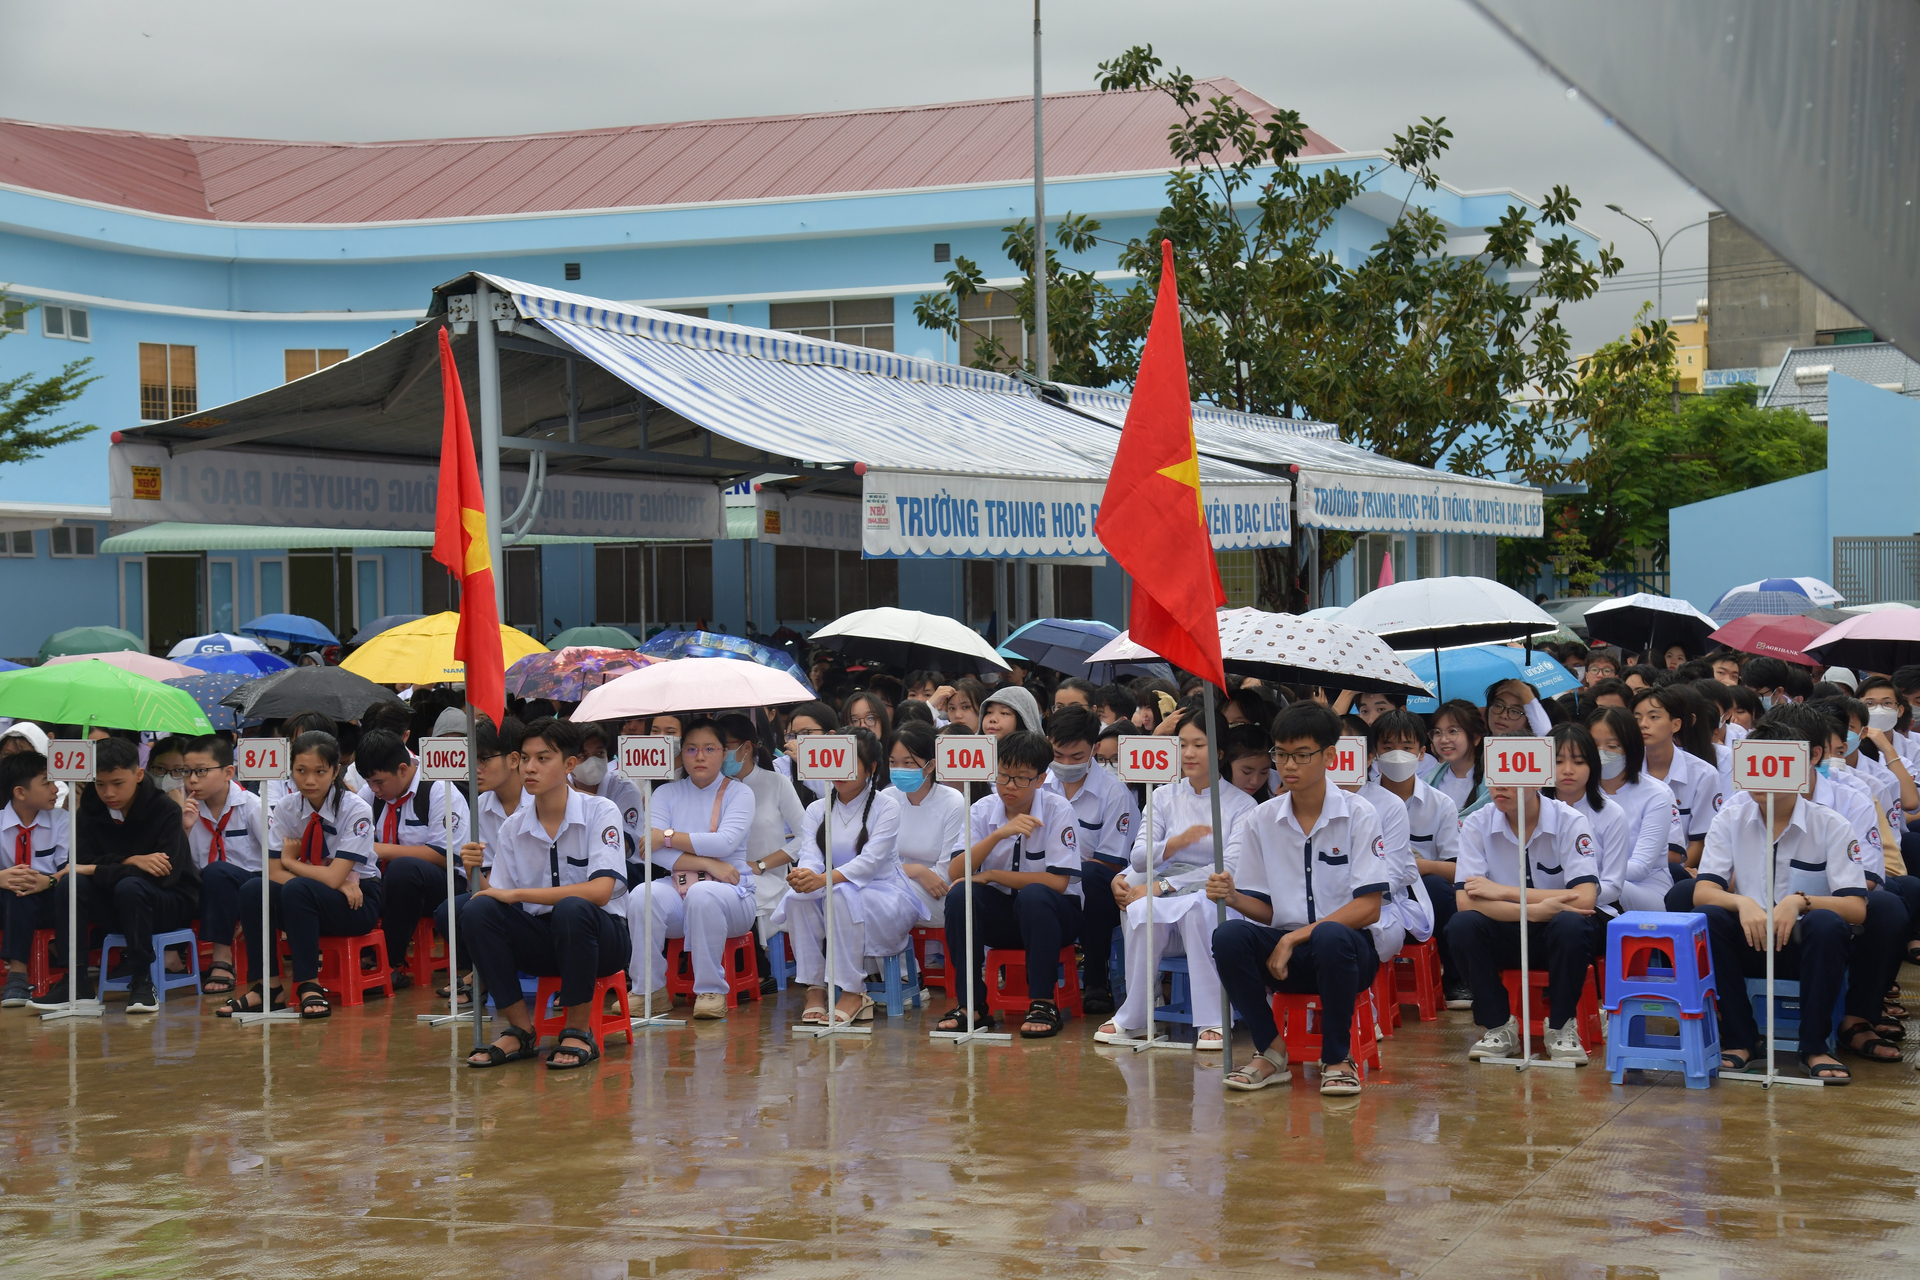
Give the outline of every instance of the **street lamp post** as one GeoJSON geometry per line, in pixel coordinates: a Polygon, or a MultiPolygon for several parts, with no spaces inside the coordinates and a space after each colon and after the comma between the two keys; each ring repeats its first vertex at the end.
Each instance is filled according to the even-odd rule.
{"type": "Polygon", "coordinates": [[[1673,232],[1663,241],[1648,219],[1629,214],[1619,204],[1609,203],[1605,207],[1633,222],[1649,232],[1656,244],[1657,256],[1656,317],[1665,319],[1664,300],[1664,252],[1677,236],[1686,230],[1706,224],[1710,219],[1702,219],[1684,226],[1673,232]]]}

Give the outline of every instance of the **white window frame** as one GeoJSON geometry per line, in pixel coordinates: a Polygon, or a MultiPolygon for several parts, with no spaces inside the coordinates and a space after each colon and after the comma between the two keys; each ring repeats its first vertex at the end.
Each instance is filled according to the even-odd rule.
{"type": "Polygon", "coordinates": [[[10,295],[0,304],[0,331],[16,333],[25,333],[27,329],[27,313],[36,305],[29,300],[17,298],[10,295]]]}
{"type": "Polygon", "coordinates": [[[365,625],[384,614],[384,555],[354,555],[352,559],[353,616],[358,625],[365,625]],[[361,582],[360,565],[368,563],[375,565],[376,580],[375,591],[379,598],[374,602],[374,606],[370,611],[361,599],[360,586],[361,582]]]}
{"type": "Polygon", "coordinates": [[[147,616],[150,595],[145,556],[140,553],[120,556],[120,566],[117,577],[120,627],[139,636],[144,644],[149,634],[147,616]],[[139,619],[129,618],[127,600],[127,590],[130,569],[137,570],[141,587],[140,594],[141,607],[139,619]]]}
{"type": "Polygon", "coordinates": [[[37,305],[43,316],[42,329],[42,336],[52,339],[91,343],[91,332],[90,313],[87,308],[66,306],[42,302],[37,305]],[[81,315],[89,333],[83,337],[75,337],[72,332],[72,316],[75,312],[81,315]],[[54,333],[47,330],[47,317],[56,312],[60,315],[62,322],[62,332],[54,333]]]}
{"type": "Polygon", "coordinates": [[[288,578],[288,561],[286,556],[263,556],[254,558],[252,576],[253,595],[252,616],[256,617],[268,612],[263,606],[261,574],[262,565],[277,564],[281,572],[281,599],[278,611],[285,611],[287,606],[288,578]]]}
{"type": "Polygon", "coordinates": [[[50,558],[59,559],[97,559],[100,539],[98,532],[92,525],[83,522],[71,525],[65,524],[56,525],[49,529],[49,548],[50,558]],[[87,529],[92,536],[93,550],[86,552],[80,552],[72,549],[78,541],[73,531],[81,528],[87,529]],[[66,553],[58,553],[56,534],[60,531],[69,531],[68,539],[70,550],[66,553]]]}
{"type": "Polygon", "coordinates": [[[0,533],[0,555],[9,558],[22,558],[31,559],[37,557],[37,542],[33,537],[33,529],[25,530],[10,530],[0,533]],[[29,549],[23,553],[14,549],[14,540],[23,534],[28,538],[29,549]]]}

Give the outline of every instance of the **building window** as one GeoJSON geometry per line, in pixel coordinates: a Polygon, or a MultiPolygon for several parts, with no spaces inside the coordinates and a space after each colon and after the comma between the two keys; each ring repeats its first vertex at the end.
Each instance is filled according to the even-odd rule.
{"type": "Polygon", "coordinates": [[[542,593],[541,566],[541,551],[539,547],[523,548],[505,548],[506,570],[505,621],[509,626],[530,627],[537,633],[541,627],[542,593]]]}
{"type": "Polygon", "coordinates": [[[595,614],[598,623],[625,626],[644,639],[644,631],[660,626],[708,625],[713,613],[712,550],[710,543],[675,545],[608,544],[595,548],[595,614]]]}
{"type": "Polygon", "coordinates": [[[422,612],[429,615],[458,610],[459,606],[459,582],[426,550],[421,555],[422,612]]]}
{"type": "Polygon", "coordinates": [[[290,382],[328,368],[347,359],[348,349],[314,349],[301,348],[284,350],[285,382],[290,382]]]}
{"type": "MultiPolygon", "coordinates": [[[[1094,618],[1093,589],[1093,568],[1089,566],[1062,565],[1056,567],[1055,600],[1055,615],[1061,617],[1079,619],[1090,619],[1094,618]]],[[[1249,598],[1248,605],[1255,604],[1256,600],[1249,598]]]]}
{"type": "Polygon", "coordinates": [[[26,314],[33,304],[25,301],[8,297],[0,297],[0,330],[15,332],[24,332],[26,328],[26,314]]]}
{"type": "Polygon", "coordinates": [[[798,303],[773,303],[770,308],[770,327],[777,330],[886,351],[894,350],[894,300],[890,297],[798,303]]]}
{"type": "Polygon", "coordinates": [[[951,248],[950,243],[936,242],[933,247],[933,260],[937,263],[947,263],[951,261],[951,248]]]}
{"type": "Polygon", "coordinates": [[[709,308],[705,306],[672,308],[665,309],[671,314],[676,314],[704,320],[709,318],[709,308]]]}
{"type": "Polygon", "coordinates": [[[563,263],[563,273],[565,281],[579,281],[581,277],[581,267],[579,263],[563,263]]]}
{"type": "Polygon", "coordinates": [[[1016,311],[1013,295],[1005,290],[973,294],[962,300],[959,309],[959,363],[973,366],[977,355],[997,349],[986,362],[997,368],[1023,367],[1028,358],[1028,334],[1016,311]]]}
{"type": "Polygon", "coordinates": [[[86,309],[45,304],[40,304],[44,336],[84,342],[91,342],[89,314],[86,309]]]}
{"type": "Polygon", "coordinates": [[[34,536],[32,530],[16,530],[0,535],[0,553],[15,558],[33,558],[35,554],[34,536]]]}
{"type": "MultiPolygon", "coordinates": [[[[1228,606],[1235,608],[1257,607],[1259,586],[1257,553],[1251,550],[1216,551],[1216,562],[1227,597],[1228,606]]],[[[1062,613],[1067,617],[1091,617],[1090,613],[1062,613]]]]}
{"type": "Polygon", "coordinates": [[[856,551],[787,546],[775,546],[776,612],[782,621],[824,621],[865,608],[898,606],[898,561],[882,559],[868,560],[856,551]]]}
{"type": "Polygon", "coordinates": [[[94,558],[96,529],[90,523],[72,526],[56,526],[50,529],[50,555],[55,558],[94,558]]]}
{"type": "Polygon", "coordinates": [[[139,347],[141,418],[146,421],[164,420],[197,411],[196,347],[140,342],[139,347]]]}

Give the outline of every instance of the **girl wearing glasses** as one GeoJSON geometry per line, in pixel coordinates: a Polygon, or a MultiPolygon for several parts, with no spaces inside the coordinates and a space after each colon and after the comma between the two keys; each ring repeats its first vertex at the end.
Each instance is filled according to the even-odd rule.
{"type": "Polygon", "coordinates": [[[1489,736],[1502,737],[1527,736],[1547,736],[1551,731],[1552,725],[1533,686],[1522,680],[1515,678],[1496,682],[1486,690],[1486,720],[1489,736]]]}
{"type": "Polygon", "coordinates": [[[841,712],[841,721],[846,730],[863,729],[875,735],[876,739],[884,740],[891,731],[888,705],[882,697],[869,691],[858,690],[843,701],[841,712]]]}
{"type": "Polygon", "coordinates": [[[1426,779],[1427,784],[1445,794],[1457,805],[1463,819],[1490,802],[1484,778],[1483,744],[1487,734],[1486,725],[1477,709],[1463,699],[1444,703],[1433,716],[1430,737],[1432,752],[1442,762],[1426,779]]]}
{"type": "Polygon", "coordinates": [[[746,786],[754,795],[755,811],[747,842],[748,865],[755,875],[756,912],[763,940],[776,931],[770,920],[787,891],[784,876],[799,850],[805,812],[790,784],[773,772],[771,756],[761,744],[760,733],[746,714],[734,713],[720,717],[718,724],[726,740],[721,772],[746,786]]]}
{"type": "Polygon", "coordinates": [[[825,702],[801,703],[791,711],[784,739],[785,752],[774,761],[774,770],[788,782],[802,808],[824,795],[825,784],[797,779],[793,774],[792,751],[797,740],[815,734],[840,732],[841,724],[837,713],[825,702]]]}

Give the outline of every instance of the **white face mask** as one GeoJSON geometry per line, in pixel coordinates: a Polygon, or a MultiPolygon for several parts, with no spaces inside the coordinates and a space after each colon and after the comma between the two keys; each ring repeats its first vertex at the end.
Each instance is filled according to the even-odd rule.
{"type": "Polygon", "coordinates": [[[182,789],[184,785],[183,778],[167,775],[156,775],[155,781],[158,789],[163,792],[174,792],[182,789]]]}
{"type": "Polygon", "coordinates": [[[1888,733],[1894,729],[1899,719],[1899,712],[1896,708],[1873,706],[1868,708],[1868,727],[1888,733]]]}
{"type": "Polygon", "coordinates": [[[1051,766],[1052,771],[1062,783],[1074,783],[1082,781],[1086,776],[1091,765],[1091,761],[1084,761],[1076,764],[1067,764],[1056,762],[1051,766]]]}
{"type": "Polygon", "coordinates": [[[1404,781],[1413,776],[1417,768],[1419,758],[1413,753],[1405,751],[1391,751],[1382,753],[1376,757],[1382,777],[1395,782],[1404,781]]]}
{"type": "Polygon", "coordinates": [[[1626,762],[1626,757],[1623,753],[1601,750],[1600,754],[1601,764],[1601,775],[1603,779],[1611,780],[1620,776],[1624,773],[1626,762]]]}
{"type": "Polygon", "coordinates": [[[582,759],[572,772],[573,780],[584,787],[597,788],[604,780],[608,771],[608,761],[603,757],[589,756],[582,759]]]}

